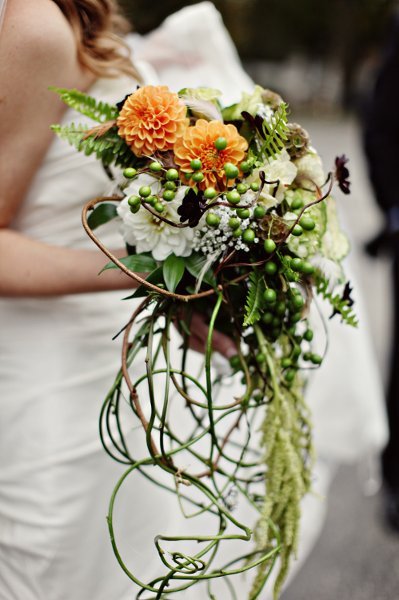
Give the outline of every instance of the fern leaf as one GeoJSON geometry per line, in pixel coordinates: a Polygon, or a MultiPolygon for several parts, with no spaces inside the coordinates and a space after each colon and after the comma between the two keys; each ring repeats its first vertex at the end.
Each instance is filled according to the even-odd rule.
{"type": "Polygon", "coordinates": [[[242,325],[247,326],[255,324],[261,317],[260,309],[262,308],[263,300],[263,294],[265,290],[265,286],[263,278],[257,271],[252,271],[249,277],[249,287],[246,300],[244,324],[242,325]]]}
{"type": "Polygon", "coordinates": [[[128,166],[136,166],[140,164],[139,160],[132,152],[129,147],[122,138],[118,135],[116,127],[112,127],[105,132],[101,137],[96,137],[95,133],[88,135],[89,130],[87,126],[83,125],[76,125],[73,123],[64,126],[56,125],[52,125],[52,130],[62,139],[66,140],[78,150],[82,152],[87,156],[95,154],[97,159],[101,160],[104,166],[109,166],[113,164],[124,168],[128,166]]]}
{"type": "Polygon", "coordinates": [[[99,101],[88,95],[75,89],[70,89],[51,87],[50,89],[58,94],[64,102],[71,108],[95,121],[102,123],[116,119],[118,115],[118,111],[117,107],[102,101],[99,101]]]}
{"type": "Polygon", "coordinates": [[[329,302],[333,310],[331,317],[336,314],[340,315],[343,322],[355,328],[358,326],[358,320],[350,302],[344,297],[339,294],[334,294],[328,290],[329,282],[326,278],[320,277],[317,282],[316,288],[318,293],[326,300],[329,302]]]}
{"type": "Polygon", "coordinates": [[[286,103],[281,103],[276,111],[270,121],[263,120],[263,125],[264,141],[262,144],[261,152],[269,157],[274,158],[281,152],[285,145],[285,143],[288,138],[288,128],[287,124],[288,118],[288,107],[286,103]]]}

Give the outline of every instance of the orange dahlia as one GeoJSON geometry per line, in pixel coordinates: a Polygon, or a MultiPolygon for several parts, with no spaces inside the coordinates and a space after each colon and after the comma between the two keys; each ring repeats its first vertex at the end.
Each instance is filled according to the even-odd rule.
{"type": "Polygon", "coordinates": [[[172,149],[175,142],[182,135],[188,124],[186,116],[186,106],[179,98],[177,94],[170,91],[167,86],[152,86],[148,85],[140,88],[127,98],[117,119],[118,132],[131,148],[136,156],[150,155],[157,151],[167,151],[172,149]]]}
{"type": "MultiPolygon", "coordinates": [[[[186,128],[182,137],[177,140],[174,146],[175,162],[180,167],[181,173],[192,173],[192,169],[190,164],[193,159],[199,159],[202,164],[202,172],[205,178],[197,185],[202,189],[213,187],[221,192],[227,185],[226,175],[223,168],[226,163],[231,163],[237,166],[244,158],[248,146],[247,142],[238,132],[235,126],[231,124],[225,124],[219,121],[207,121],[203,119],[199,119],[194,126],[186,128]],[[220,137],[225,139],[225,147],[219,151],[214,144],[220,137]]],[[[183,175],[183,181],[187,181],[183,175]]]]}

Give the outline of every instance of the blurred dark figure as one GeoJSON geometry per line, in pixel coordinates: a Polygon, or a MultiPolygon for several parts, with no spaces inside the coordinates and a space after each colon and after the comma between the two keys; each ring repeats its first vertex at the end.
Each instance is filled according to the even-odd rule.
{"type": "Polygon", "coordinates": [[[395,13],[387,47],[378,74],[375,87],[366,114],[364,134],[365,149],[369,167],[370,178],[374,189],[376,199],[386,218],[385,228],[366,246],[367,251],[374,256],[380,253],[392,255],[393,262],[394,317],[391,362],[386,399],[390,438],[382,456],[382,470],[385,493],[385,515],[390,526],[399,533],[399,176],[399,13],[395,13]]]}

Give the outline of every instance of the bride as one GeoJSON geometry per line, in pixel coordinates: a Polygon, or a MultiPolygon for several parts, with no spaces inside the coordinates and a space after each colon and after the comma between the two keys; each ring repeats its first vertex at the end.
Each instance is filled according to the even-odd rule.
{"type": "MultiPolygon", "coordinates": [[[[181,63],[182,49],[178,48],[177,70],[171,67],[173,50],[167,63],[160,67],[159,56],[165,57],[162,28],[152,39],[130,41],[145,60],[152,62],[157,73],[144,61],[131,62],[118,35],[124,33],[126,24],[117,12],[114,0],[8,0],[0,40],[0,137],[3,149],[0,167],[0,383],[0,600],[124,600],[132,597],[132,586],[113,556],[104,518],[112,488],[121,471],[106,455],[100,445],[97,428],[100,404],[119,365],[119,344],[110,340],[129,318],[132,307],[120,302],[121,290],[132,288],[132,281],[114,270],[97,275],[106,261],[93,247],[80,225],[80,212],[85,201],[106,191],[110,183],[100,165],[90,157],[82,157],[64,143],[53,138],[50,128],[51,123],[72,121],[78,117],[70,110],[66,111],[48,86],[78,88],[109,102],[119,101],[139,83],[152,83],[156,76],[175,86],[201,84],[216,85],[215,80],[231,90],[249,86],[212,4],[207,3],[185,10],[164,25],[175,29],[173,38],[187,48],[193,40],[186,25],[196,23],[194,29],[208,26],[214,35],[202,47],[212,51],[211,43],[222,44],[219,58],[227,61],[223,79],[208,56],[192,61],[192,69],[181,63]],[[193,19],[193,11],[207,11],[207,19],[193,19]]],[[[153,571],[147,542],[171,521],[169,498],[148,483],[138,479],[131,482],[118,502],[119,526],[126,563],[133,563],[143,579],[153,571]]],[[[227,357],[234,351],[231,341],[220,333],[216,338],[215,349],[227,357]]],[[[364,446],[381,444],[383,426],[375,426],[364,446]]],[[[121,240],[109,229],[102,238],[109,247],[116,249],[121,240]]],[[[206,335],[206,328],[200,321],[197,329],[199,349],[206,335]]],[[[381,423],[378,409],[369,413],[381,423]]]]}

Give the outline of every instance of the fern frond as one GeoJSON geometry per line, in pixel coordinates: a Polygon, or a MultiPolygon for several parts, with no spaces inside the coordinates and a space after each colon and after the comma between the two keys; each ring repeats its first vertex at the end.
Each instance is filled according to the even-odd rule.
{"type": "Polygon", "coordinates": [[[272,118],[269,121],[263,120],[263,128],[264,140],[262,144],[261,153],[267,155],[267,157],[275,158],[282,150],[288,137],[288,105],[285,103],[281,103],[275,112],[272,118]]]}
{"type": "Polygon", "coordinates": [[[263,304],[263,294],[265,290],[265,285],[263,277],[256,271],[252,271],[249,277],[249,286],[245,308],[245,315],[243,325],[247,326],[255,324],[260,319],[261,315],[260,311],[263,304]]]}
{"type": "Polygon", "coordinates": [[[109,128],[105,134],[97,138],[95,134],[87,136],[89,130],[87,126],[79,124],[78,126],[73,123],[64,126],[56,125],[52,125],[52,130],[62,139],[66,140],[78,150],[88,156],[94,154],[106,166],[114,165],[124,168],[128,166],[135,166],[139,164],[139,160],[131,151],[129,147],[123,139],[118,135],[116,127],[109,128]]]}
{"type": "Polygon", "coordinates": [[[358,327],[358,319],[354,311],[350,302],[344,297],[339,294],[335,294],[329,290],[329,281],[323,277],[319,277],[317,281],[316,288],[317,293],[321,295],[324,299],[328,301],[333,309],[333,313],[332,316],[339,314],[343,322],[353,327],[358,327]]]}
{"type": "Polygon", "coordinates": [[[119,113],[117,107],[102,101],[99,101],[88,95],[75,89],[70,89],[51,87],[50,89],[58,94],[64,102],[71,108],[95,121],[102,123],[108,121],[116,119],[119,113]]]}

